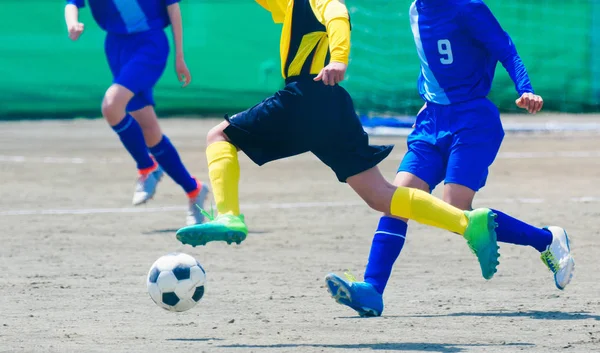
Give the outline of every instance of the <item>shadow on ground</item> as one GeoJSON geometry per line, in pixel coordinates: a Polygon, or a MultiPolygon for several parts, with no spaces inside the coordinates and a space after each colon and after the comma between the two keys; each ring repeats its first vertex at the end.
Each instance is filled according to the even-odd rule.
{"type": "Polygon", "coordinates": [[[535,345],[527,343],[486,344],[456,344],[434,343],[419,343],[403,342],[401,343],[384,343],[362,344],[283,344],[261,345],[244,344],[228,345],[219,345],[220,348],[260,349],[304,348],[315,348],[340,349],[354,350],[363,349],[397,351],[430,352],[445,353],[456,353],[465,352],[468,348],[500,346],[531,347],[535,345]]]}
{"type": "Polygon", "coordinates": [[[200,342],[217,341],[221,341],[224,339],[214,338],[173,338],[169,339],[166,339],[166,341],[171,341],[190,342],[200,342]]]}
{"type": "Polygon", "coordinates": [[[392,317],[421,317],[425,318],[444,317],[527,317],[532,319],[547,320],[584,320],[589,319],[596,320],[600,320],[600,315],[596,315],[585,311],[578,312],[543,311],[518,311],[514,312],[508,311],[498,311],[496,312],[464,312],[444,314],[424,315],[389,316],[392,317]]]}
{"type": "MultiPolygon", "coordinates": [[[[173,234],[173,235],[181,228],[167,228],[163,229],[159,229],[147,231],[142,233],[144,235],[152,235],[169,234],[173,234]]],[[[259,230],[249,230],[248,234],[251,235],[255,234],[257,235],[262,234],[266,234],[271,233],[271,231],[259,230]]]]}

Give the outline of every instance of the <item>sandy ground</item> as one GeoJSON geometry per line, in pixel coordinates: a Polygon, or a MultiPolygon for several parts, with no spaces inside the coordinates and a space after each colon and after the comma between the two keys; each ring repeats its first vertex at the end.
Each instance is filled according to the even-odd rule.
{"type": "MultiPolygon", "coordinates": [[[[599,231],[595,223],[600,213],[600,144],[600,136],[594,133],[508,135],[486,186],[478,198],[477,206],[493,206],[537,225],[558,224],[569,230],[577,268],[573,283],[563,292],[558,291],[535,249],[503,245],[500,269],[493,281],[483,280],[476,262],[461,237],[413,223],[386,294],[386,309],[382,318],[360,319],[352,311],[333,302],[324,288],[323,277],[330,271],[341,273],[348,268],[361,279],[378,215],[364,206],[346,185],[337,183],[331,171],[308,154],[258,168],[242,156],[241,200],[252,234],[240,247],[214,243],[202,248],[183,247],[173,235],[185,220],[185,194],[170,180],[163,181],[153,202],[139,208],[129,207],[135,174],[134,165],[112,132],[100,121],[81,121],[0,123],[0,352],[353,352],[357,351],[406,352],[600,352],[600,298],[599,231]],[[175,314],[157,308],[146,293],[145,276],[153,260],[170,251],[186,251],[203,263],[209,279],[205,298],[191,311],[175,314]]],[[[163,125],[191,170],[201,179],[207,180],[204,136],[215,120],[166,120],[163,125]]],[[[391,179],[406,148],[404,138],[373,139],[373,143],[396,143],[393,155],[380,166],[391,179]]],[[[569,116],[552,116],[545,119],[571,120],[569,116]]],[[[599,118],[587,117],[586,121],[600,122],[599,118]]]]}

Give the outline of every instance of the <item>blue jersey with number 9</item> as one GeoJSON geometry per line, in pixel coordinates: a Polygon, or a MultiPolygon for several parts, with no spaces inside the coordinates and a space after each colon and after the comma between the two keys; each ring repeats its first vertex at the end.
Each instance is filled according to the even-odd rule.
{"type": "Polygon", "coordinates": [[[418,81],[419,92],[424,101],[445,105],[463,102],[486,97],[490,91],[497,63],[501,62],[511,77],[519,94],[534,92],[526,70],[509,35],[504,31],[485,3],[480,0],[417,0],[412,3],[410,10],[410,18],[412,30],[421,64],[421,71],[418,81]]]}

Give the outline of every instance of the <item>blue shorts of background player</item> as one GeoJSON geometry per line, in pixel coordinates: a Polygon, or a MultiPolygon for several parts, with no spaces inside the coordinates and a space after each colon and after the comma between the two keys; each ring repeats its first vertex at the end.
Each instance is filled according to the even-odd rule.
{"type": "Polygon", "coordinates": [[[451,105],[442,105],[430,103],[418,114],[413,132],[409,136],[407,140],[408,150],[401,163],[398,172],[406,172],[416,176],[424,181],[432,191],[439,183],[462,185],[474,191],[478,191],[485,185],[488,174],[488,169],[496,158],[504,136],[504,132],[498,110],[492,102],[486,99],[475,100],[451,105]]]}
{"type": "MultiPolygon", "coordinates": [[[[191,77],[183,56],[182,27],[181,11],[177,0],[88,0],[95,21],[106,32],[105,51],[108,64],[113,77],[112,84],[105,93],[102,105],[102,115],[119,137],[123,145],[135,161],[139,173],[132,201],[133,205],[144,204],[154,196],[158,184],[165,172],[187,193],[188,207],[186,221],[188,225],[202,223],[204,217],[200,211],[208,192],[208,187],[194,178],[184,166],[176,149],[167,136],[163,134],[154,108],[155,104],[153,90],[165,70],[170,50],[168,40],[164,30],[167,26],[172,26],[176,55],[176,72],[185,87],[190,83],[191,77]]],[[[79,21],[79,9],[85,6],[85,0],[66,0],[65,16],[70,38],[77,41],[85,28],[79,21]]]]}
{"type": "Polygon", "coordinates": [[[165,71],[170,49],[167,37],[163,29],[155,30],[126,35],[120,34],[108,33],[105,40],[105,50],[107,61],[113,77],[113,84],[117,84],[126,88],[134,94],[133,98],[129,101],[126,108],[127,112],[134,112],[149,106],[155,106],[153,91],[155,86],[165,71]]]}

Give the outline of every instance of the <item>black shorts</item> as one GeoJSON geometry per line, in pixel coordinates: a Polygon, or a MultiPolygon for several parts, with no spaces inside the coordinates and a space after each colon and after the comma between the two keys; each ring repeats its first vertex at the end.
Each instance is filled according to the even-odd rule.
{"type": "Polygon", "coordinates": [[[371,146],[354,109],[352,99],[346,90],[339,86],[327,86],[320,82],[314,82],[312,76],[288,82],[284,88],[262,102],[251,108],[226,119],[231,123],[224,131],[230,140],[235,145],[258,165],[310,151],[333,170],[340,181],[345,182],[347,178],[360,173],[377,165],[390,154],[393,146],[371,146]]]}

